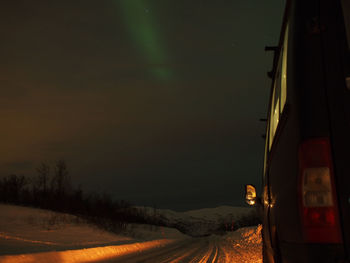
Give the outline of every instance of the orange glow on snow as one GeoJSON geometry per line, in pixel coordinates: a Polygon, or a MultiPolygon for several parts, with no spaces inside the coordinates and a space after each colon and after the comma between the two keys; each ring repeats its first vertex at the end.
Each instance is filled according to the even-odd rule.
{"type": "MultiPolygon", "coordinates": [[[[0,256],[0,263],[59,263],[102,262],[117,259],[122,259],[121,256],[129,255],[128,262],[141,262],[144,258],[145,262],[196,263],[262,263],[262,244],[261,233],[262,225],[256,227],[250,227],[239,229],[233,232],[229,232],[223,236],[218,236],[214,235],[202,238],[176,239],[163,239],[144,242],[110,246],[105,246],[83,249],[45,252],[28,254],[0,256]]],[[[17,240],[30,242],[30,240],[19,238],[17,240]]],[[[1,232],[5,238],[8,236],[1,232]]],[[[9,239],[14,239],[14,237],[9,236],[9,239]]]]}
{"type": "Polygon", "coordinates": [[[51,242],[47,241],[43,241],[33,240],[23,238],[9,235],[9,234],[2,232],[0,232],[0,237],[6,239],[16,240],[21,241],[32,243],[40,244],[51,245],[59,245],[59,243],[51,242]]]}
{"type": "MultiPolygon", "coordinates": [[[[214,247],[212,246],[211,246],[202,257],[198,263],[207,263],[213,251],[214,247]]],[[[217,248],[215,246],[216,251],[215,254],[217,254],[217,248]]],[[[215,262],[215,260],[212,260],[212,262],[215,262]]]]}
{"type": "Polygon", "coordinates": [[[75,250],[58,251],[39,253],[18,255],[0,256],[0,263],[45,263],[49,262],[52,263],[62,263],[93,262],[101,260],[106,260],[114,258],[119,256],[131,254],[137,252],[141,252],[150,249],[167,245],[173,242],[175,240],[155,240],[146,242],[123,245],[117,246],[109,246],[75,250]]]}
{"type": "Polygon", "coordinates": [[[252,228],[248,227],[245,231],[240,232],[240,230],[234,232],[232,238],[228,238],[226,244],[224,244],[220,247],[224,255],[224,262],[228,262],[247,263],[245,262],[254,263],[262,263],[262,245],[261,234],[262,226],[260,225],[256,228],[252,228]]]}

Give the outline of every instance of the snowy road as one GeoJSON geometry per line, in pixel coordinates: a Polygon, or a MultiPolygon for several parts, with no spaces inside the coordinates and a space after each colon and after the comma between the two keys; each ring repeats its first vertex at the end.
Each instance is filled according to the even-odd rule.
{"type": "Polygon", "coordinates": [[[109,263],[113,262],[134,263],[212,263],[261,263],[261,238],[260,233],[261,227],[251,227],[232,232],[222,236],[213,235],[208,237],[196,238],[189,238],[177,240],[159,240],[130,244],[115,246],[106,246],[83,249],[60,251],[55,251],[39,253],[18,255],[0,256],[0,263],[6,263],[19,262],[23,263],[30,262],[55,262],[59,263],[66,262],[90,262],[109,263]]]}
{"type": "Polygon", "coordinates": [[[75,223],[73,216],[37,209],[0,204],[0,256],[0,263],[49,263],[112,262],[135,263],[139,262],[152,263],[218,263],[261,263],[261,226],[242,228],[232,232],[226,232],[221,235],[214,235],[198,238],[193,238],[181,233],[176,229],[172,228],[132,224],[126,230],[127,235],[109,233],[80,221],[75,223]],[[59,219],[55,225],[49,224],[51,218],[59,219]]]}
{"type": "Polygon", "coordinates": [[[213,239],[207,238],[197,238],[188,240],[176,242],[162,248],[152,249],[147,251],[134,253],[130,255],[124,256],[106,261],[99,261],[102,262],[114,262],[133,263],[137,262],[152,263],[156,262],[161,263],[171,263],[182,262],[186,263],[203,262],[209,262],[213,263],[220,262],[230,262],[225,259],[225,254],[220,247],[213,239]]]}
{"type": "Polygon", "coordinates": [[[152,249],[147,251],[143,251],[129,255],[105,261],[98,261],[101,262],[108,263],[112,262],[135,263],[139,262],[150,263],[227,263],[231,262],[244,263],[261,263],[261,243],[259,229],[252,229],[254,228],[224,236],[214,236],[184,240],[173,243],[162,248],[152,249]]]}

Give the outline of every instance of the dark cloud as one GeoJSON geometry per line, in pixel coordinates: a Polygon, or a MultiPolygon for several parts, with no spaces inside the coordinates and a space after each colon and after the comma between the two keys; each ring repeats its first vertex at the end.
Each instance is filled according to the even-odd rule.
{"type": "Polygon", "coordinates": [[[29,169],[33,169],[34,168],[34,164],[32,162],[28,161],[19,161],[15,162],[7,162],[3,163],[0,165],[0,169],[3,171],[3,175],[8,175],[14,173],[26,173],[29,169]]]}

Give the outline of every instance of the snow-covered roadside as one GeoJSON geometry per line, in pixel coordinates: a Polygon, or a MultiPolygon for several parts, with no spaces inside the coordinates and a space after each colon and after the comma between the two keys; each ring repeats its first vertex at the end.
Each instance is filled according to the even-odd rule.
{"type": "Polygon", "coordinates": [[[53,250],[61,250],[69,248],[89,247],[106,244],[114,244],[131,242],[131,238],[126,236],[121,236],[106,232],[87,224],[78,221],[76,217],[67,214],[57,213],[46,210],[17,206],[0,204],[0,255],[48,251],[53,250]]]}
{"type": "Polygon", "coordinates": [[[162,247],[174,242],[174,240],[170,240],[157,240],[138,243],[134,243],[125,245],[113,246],[94,247],[92,248],[71,250],[61,251],[55,251],[39,253],[27,254],[4,256],[0,256],[0,262],[3,263],[45,263],[49,262],[52,263],[63,263],[92,262],[111,259],[117,257],[144,251],[148,250],[153,248],[162,247]]]}
{"type": "Polygon", "coordinates": [[[225,258],[229,260],[224,262],[254,263],[262,263],[262,245],[261,232],[262,226],[260,225],[256,227],[249,227],[238,229],[237,231],[228,233],[221,242],[221,247],[225,255],[225,258]]]}
{"type": "MultiPolygon", "coordinates": [[[[0,255],[5,255],[55,251],[106,246],[112,246],[139,243],[136,247],[140,248],[140,243],[145,241],[181,239],[187,237],[176,230],[162,227],[152,227],[144,225],[129,225],[127,229],[127,233],[118,235],[105,231],[93,226],[80,221],[74,216],[45,210],[11,205],[0,204],[0,255]]],[[[159,243],[148,243],[157,245],[159,243]]]]}

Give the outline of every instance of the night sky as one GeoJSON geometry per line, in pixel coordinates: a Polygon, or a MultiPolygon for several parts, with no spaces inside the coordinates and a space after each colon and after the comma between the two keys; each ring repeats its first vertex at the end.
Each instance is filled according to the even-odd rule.
{"type": "Polygon", "coordinates": [[[244,205],[243,184],[250,183],[261,186],[264,142],[260,135],[264,133],[264,123],[258,121],[266,116],[270,82],[266,75],[272,65],[272,54],[264,52],[264,46],[278,43],[285,0],[269,0],[85,0],[29,1],[1,0],[0,21],[0,116],[1,124],[0,177],[12,173],[32,176],[40,162],[52,163],[62,158],[66,161],[73,182],[87,191],[107,192],[117,199],[125,199],[137,204],[180,210],[227,205],[244,205]]]}

